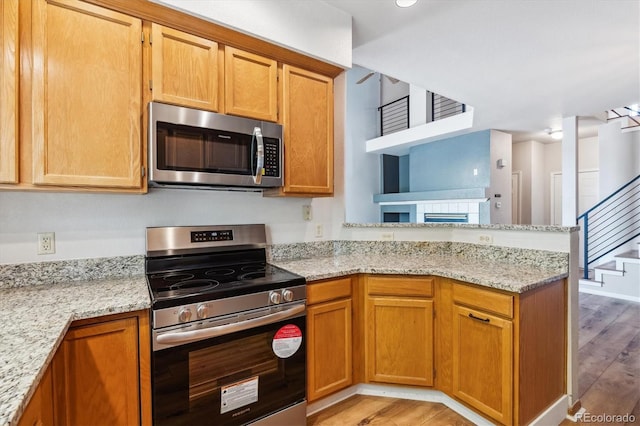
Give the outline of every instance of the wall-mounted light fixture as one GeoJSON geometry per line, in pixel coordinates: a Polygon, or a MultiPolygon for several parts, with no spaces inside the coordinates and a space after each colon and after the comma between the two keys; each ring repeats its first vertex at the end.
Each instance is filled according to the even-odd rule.
{"type": "Polygon", "coordinates": [[[417,0],[395,0],[395,2],[398,7],[405,8],[411,7],[417,3],[417,0]]]}
{"type": "Polygon", "coordinates": [[[563,131],[561,130],[553,130],[550,128],[546,128],[545,131],[552,139],[557,140],[561,140],[563,137],[563,131]]]}
{"type": "Polygon", "coordinates": [[[505,167],[506,165],[506,161],[503,159],[498,159],[496,163],[497,168],[500,169],[505,167]]]}

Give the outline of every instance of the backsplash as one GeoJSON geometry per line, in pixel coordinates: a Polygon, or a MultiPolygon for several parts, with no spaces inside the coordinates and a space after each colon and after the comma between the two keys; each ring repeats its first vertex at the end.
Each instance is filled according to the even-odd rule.
{"type": "MultiPolygon", "coordinates": [[[[355,254],[364,255],[383,255],[390,254],[422,257],[427,256],[452,256],[477,260],[497,261],[534,266],[546,269],[567,271],[569,259],[568,253],[452,242],[404,241],[358,241],[338,240],[302,243],[274,244],[267,247],[267,260],[277,261],[326,257],[355,254]]],[[[137,276],[144,274],[144,255],[110,257],[14,264],[0,264],[0,289],[27,286],[60,284],[74,281],[137,276]]]]}
{"type": "Polygon", "coordinates": [[[144,256],[138,255],[134,256],[126,256],[82,259],[13,264],[0,264],[0,289],[16,287],[67,283],[71,281],[90,280],[109,278],[122,278],[144,274],[144,256]]]}

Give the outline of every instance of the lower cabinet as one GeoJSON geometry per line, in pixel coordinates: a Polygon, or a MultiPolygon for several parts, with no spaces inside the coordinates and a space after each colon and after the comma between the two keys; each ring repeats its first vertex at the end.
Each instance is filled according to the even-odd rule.
{"type": "Polygon", "coordinates": [[[566,281],[560,280],[523,293],[514,293],[440,277],[377,275],[360,275],[310,283],[307,288],[308,314],[308,400],[314,401],[355,383],[378,383],[429,387],[443,392],[497,423],[508,425],[524,425],[530,423],[566,393],[566,281]]]}
{"type": "Polygon", "coordinates": [[[442,278],[439,289],[443,295],[448,294],[452,299],[442,304],[443,308],[438,317],[442,319],[439,336],[441,347],[452,347],[450,351],[440,354],[440,358],[452,357],[451,373],[439,375],[439,388],[449,389],[452,396],[501,424],[525,425],[529,423],[565,394],[566,364],[566,292],[564,279],[523,293],[511,293],[442,278]]]}
{"type": "Polygon", "coordinates": [[[351,278],[342,278],[333,280],[328,280],[311,283],[307,286],[307,349],[308,363],[307,397],[308,401],[313,401],[350,386],[353,382],[352,365],[352,309],[351,290],[352,282],[351,278]]]}
{"type": "Polygon", "coordinates": [[[81,425],[151,425],[150,339],[149,312],[145,310],[77,321],[71,325],[19,421],[19,426],[81,425]]]}
{"type": "Polygon", "coordinates": [[[427,386],[433,386],[434,354],[434,323],[433,278],[365,276],[365,292],[366,296],[364,325],[365,333],[365,358],[366,380],[370,382],[427,386]]]}
{"type": "Polygon", "coordinates": [[[47,368],[37,388],[18,423],[18,426],[54,426],[53,392],[51,368],[47,368]]]}
{"type": "Polygon", "coordinates": [[[513,329],[511,321],[481,311],[455,305],[454,309],[453,352],[453,395],[477,409],[502,423],[510,423],[512,418],[513,348],[513,329]]]}

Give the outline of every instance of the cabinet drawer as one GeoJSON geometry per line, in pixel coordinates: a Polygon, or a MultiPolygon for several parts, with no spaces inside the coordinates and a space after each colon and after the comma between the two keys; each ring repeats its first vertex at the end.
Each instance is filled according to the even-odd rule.
{"type": "Polygon", "coordinates": [[[422,277],[390,276],[386,277],[382,276],[368,276],[366,280],[366,288],[367,294],[372,295],[410,296],[429,297],[433,296],[433,285],[434,279],[430,277],[422,277]]]}
{"type": "Polygon", "coordinates": [[[326,281],[313,282],[307,285],[307,305],[310,305],[336,299],[351,297],[351,277],[345,277],[347,278],[334,279],[326,281]]]}
{"type": "Polygon", "coordinates": [[[495,313],[509,318],[513,318],[513,296],[495,291],[467,285],[455,284],[453,290],[453,296],[454,302],[483,310],[489,312],[495,313]]]}

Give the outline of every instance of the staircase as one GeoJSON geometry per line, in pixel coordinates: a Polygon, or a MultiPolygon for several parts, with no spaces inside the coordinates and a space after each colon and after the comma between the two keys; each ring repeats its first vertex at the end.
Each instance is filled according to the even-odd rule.
{"type": "Polygon", "coordinates": [[[640,174],[590,209],[578,218],[578,224],[582,224],[584,251],[583,256],[583,276],[579,283],[581,292],[596,294],[640,302],[640,249],[629,250],[629,243],[635,240],[639,244],[638,238],[640,234],[640,174]],[[602,261],[591,269],[588,266],[597,261],[602,261]]]}

